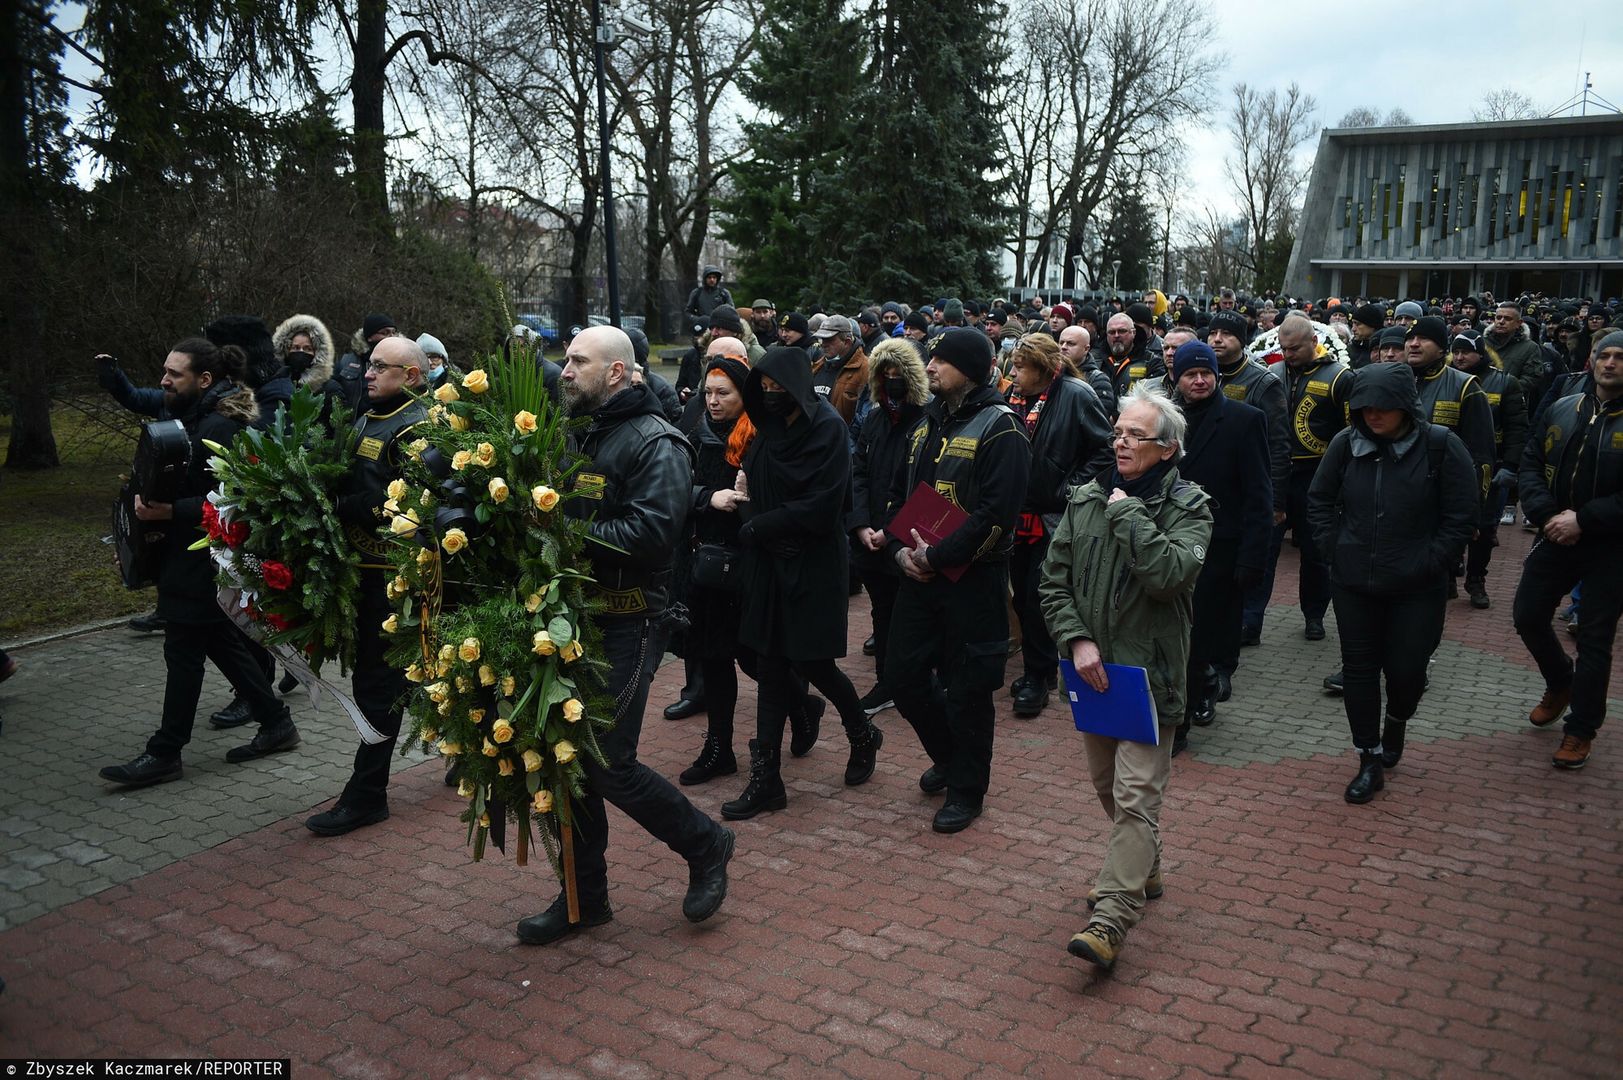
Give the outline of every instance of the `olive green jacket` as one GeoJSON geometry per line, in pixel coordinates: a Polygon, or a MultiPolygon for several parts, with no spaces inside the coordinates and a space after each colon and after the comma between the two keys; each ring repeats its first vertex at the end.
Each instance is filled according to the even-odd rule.
{"type": "Polygon", "coordinates": [[[1159,492],[1146,499],[1126,498],[1109,505],[1109,492],[1098,479],[1074,489],[1054,535],[1043,567],[1039,596],[1047,626],[1062,655],[1061,663],[1068,663],[1071,643],[1080,637],[1096,641],[1105,662],[1146,668],[1161,724],[1178,724],[1183,719],[1194,590],[1213,530],[1210,498],[1200,486],[1181,480],[1175,467],[1166,475],[1159,492]]]}

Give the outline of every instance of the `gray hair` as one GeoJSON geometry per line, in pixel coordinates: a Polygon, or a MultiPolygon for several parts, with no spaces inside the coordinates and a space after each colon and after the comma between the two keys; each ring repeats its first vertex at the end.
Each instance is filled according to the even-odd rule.
{"type": "Polygon", "coordinates": [[[1184,441],[1187,428],[1187,422],[1182,412],[1162,388],[1146,380],[1137,384],[1125,395],[1118,400],[1118,415],[1125,412],[1130,406],[1141,405],[1151,408],[1157,413],[1156,441],[1174,448],[1172,460],[1176,464],[1184,455],[1184,441]]]}

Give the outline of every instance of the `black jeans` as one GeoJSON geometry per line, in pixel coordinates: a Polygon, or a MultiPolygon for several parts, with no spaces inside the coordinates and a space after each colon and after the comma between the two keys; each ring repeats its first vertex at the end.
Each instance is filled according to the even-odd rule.
{"type": "Polygon", "coordinates": [[[632,617],[601,619],[605,657],[611,668],[607,686],[615,704],[615,726],[598,741],[608,765],[600,765],[589,755],[580,755],[586,774],[586,795],[574,804],[575,859],[578,887],[582,901],[594,904],[607,900],[606,849],[609,841],[605,802],[613,805],[681,857],[690,862],[708,855],[721,836],[719,827],[664,778],[637,759],[637,748],[651,682],[663,653],[665,633],[653,619],[632,617]]]}
{"type": "Polygon", "coordinates": [[[1386,683],[1386,716],[1404,722],[1414,716],[1425,687],[1428,662],[1441,640],[1448,583],[1442,578],[1424,589],[1400,595],[1372,594],[1334,585],[1333,594],[1344,672],[1344,706],[1355,747],[1365,751],[1381,744],[1382,703],[1381,677],[1384,672],[1386,683]]]}
{"type": "Polygon", "coordinates": [[[1237,653],[1241,626],[1242,591],[1235,577],[1239,543],[1239,538],[1215,538],[1211,540],[1193,597],[1193,619],[1187,677],[1187,703],[1213,692],[1215,688],[1214,669],[1237,653]]]}
{"type": "Polygon", "coordinates": [[[1022,641],[1021,653],[1024,676],[1034,679],[1052,680],[1056,677],[1058,661],[1057,649],[1048,632],[1038,596],[1043,561],[1048,553],[1051,537],[1047,532],[1035,543],[1022,543],[1017,539],[1010,553],[1008,567],[1013,596],[1013,607],[1021,627],[1022,641]]]}
{"type": "Polygon", "coordinates": [[[753,680],[759,680],[758,659],[753,651],[740,646],[736,657],[704,658],[698,661],[706,689],[707,732],[725,747],[732,749],[734,734],[734,720],[739,687],[737,673],[740,669],[753,680]]]}
{"type": "Polygon", "coordinates": [[[1292,463],[1286,502],[1286,521],[1274,528],[1271,536],[1263,580],[1244,591],[1243,625],[1260,629],[1273,589],[1277,561],[1286,530],[1292,529],[1299,549],[1300,561],[1298,599],[1305,619],[1323,619],[1332,599],[1328,565],[1316,549],[1307,517],[1307,493],[1318,465],[1317,460],[1292,463]]]}
{"type": "Polygon", "coordinates": [[[357,598],[357,660],[351,675],[352,697],[370,724],[388,739],[376,744],[361,743],[356,752],[352,774],[338,802],[366,812],[386,807],[391,762],[402,721],[400,703],[408,688],[402,672],[385,661],[386,646],[380,626],[393,609],[386,595],[385,571],[373,568],[363,568],[357,598]]]}
{"type": "Polygon", "coordinates": [[[1604,721],[1615,632],[1623,606],[1623,562],[1616,537],[1595,537],[1571,546],[1558,545],[1540,536],[1527,555],[1514,601],[1513,616],[1515,628],[1539,669],[1550,691],[1572,690],[1571,705],[1564,732],[1582,738],[1593,738],[1604,721]],[[1550,625],[1557,605],[1581,580],[1582,584],[1582,607],[1577,622],[1577,658],[1575,666],[1550,625]]]}
{"type": "Polygon", "coordinates": [[[988,790],[994,737],[994,693],[1002,686],[1007,655],[1007,566],[1002,562],[972,564],[956,584],[940,575],[925,583],[902,579],[890,629],[887,680],[898,710],[915,730],[927,755],[945,776],[950,793],[963,801],[979,806],[988,790]],[[939,686],[931,678],[939,671],[939,686]]]}
{"type": "Polygon", "coordinates": [[[168,761],[179,757],[184,746],[190,741],[203,680],[205,658],[210,659],[251,708],[254,719],[261,724],[277,721],[283,709],[262,666],[248,648],[245,636],[222,614],[219,619],[201,623],[185,623],[169,620],[165,628],[164,651],[167,675],[160,729],[149,739],[145,752],[168,761]]]}
{"type": "Polygon", "coordinates": [[[875,671],[880,680],[884,681],[888,649],[888,633],[901,580],[898,574],[878,569],[862,568],[860,576],[870,598],[873,633],[875,644],[875,671]]]}

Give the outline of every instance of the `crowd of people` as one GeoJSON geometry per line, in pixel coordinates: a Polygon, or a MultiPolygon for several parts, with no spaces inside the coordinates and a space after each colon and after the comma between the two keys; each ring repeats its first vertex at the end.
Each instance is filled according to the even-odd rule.
{"type": "MultiPolygon", "coordinates": [[[[894,708],[930,759],[917,784],[942,800],[931,828],[958,833],[981,816],[991,791],[997,695],[1007,686],[1017,718],[1049,708],[1064,664],[1095,691],[1109,690],[1112,664],[1144,669],[1160,734],[1153,742],[1085,734],[1089,775],[1111,825],[1107,853],[1070,952],[1108,970],[1148,901],[1163,893],[1158,815],[1173,760],[1232,694],[1244,647],[1259,644],[1277,560],[1288,536],[1299,551],[1302,634],[1319,641],[1334,609],[1342,664],[1324,683],[1342,697],[1358,766],[1345,799],[1370,802],[1399,762],[1460,577],[1472,607],[1487,608],[1490,559],[1512,498],[1537,536],[1515,590],[1514,621],[1546,684],[1528,719],[1541,728],[1567,717],[1555,767],[1581,768],[1604,717],[1613,638],[1623,598],[1614,554],[1623,525],[1623,334],[1604,305],[1477,297],[1421,303],[1214,296],[1209,311],[1156,292],[1098,303],[940,300],[914,309],[894,300],[845,314],[780,312],[765,298],[738,308],[713,267],[687,304],[692,338],[673,385],[650,367],[642,333],[592,326],[566,341],[562,367],[535,354],[556,401],[587,424],[578,441],[612,494],[589,507],[598,588],[617,600],[601,615],[617,712],[604,763],[593,762],[578,858],[581,917],[572,922],[563,898],[518,926],[520,940],[542,945],[610,919],[602,802],[613,803],[690,865],[684,915],[703,920],[721,906],[736,835],[694,807],[679,789],[747,774],[720,816],[733,822],[788,808],[783,739],[793,760],[812,750],[830,705],[847,739],[846,785],[866,783],[887,740],[875,717],[894,708]],[[694,759],[672,785],[635,756],[652,675],[667,645],[683,659],[685,684],[665,717],[707,716],[694,759]],[[851,597],[867,592],[873,688],[859,695],[846,658],[851,597]],[[904,522],[924,492],[950,504],[952,526],[928,537],[904,522]],[[735,725],[741,671],[756,684],[755,722],[742,760],[735,725]],[[1574,598],[1575,663],[1551,626],[1565,596],[1574,598]]],[[[181,419],[194,438],[228,439],[287,400],[296,381],[343,399],[356,410],[355,436],[382,450],[358,462],[339,511],[363,555],[371,548],[402,435],[423,418],[422,394],[455,373],[438,339],[402,337],[387,315],[368,316],[343,358],[320,320],[297,314],[272,331],[256,318],[228,317],[169,353],[161,391],[138,389],[104,358],[103,384],[134,412],[181,419]]],[[[132,786],[178,779],[207,656],[238,692],[215,726],[260,725],[232,762],[291,749],[299,736],[273,687],[270,660],[214,609],[210,567],[178,531],[157,590],[169,673],[161,726],[135,761],[103,769],[105,779],[132,786]]],[[[384,578],[374,559],[363,574],[355,700],[387,742],[359,749],[350,785],[308,828],[337,836],[388,817],[386,783],[405,683],[384,665],[377,637],[384,578]]],[[[194,525],[211,484],[198,453],[182,499],[137,513],[194,525]]]]}

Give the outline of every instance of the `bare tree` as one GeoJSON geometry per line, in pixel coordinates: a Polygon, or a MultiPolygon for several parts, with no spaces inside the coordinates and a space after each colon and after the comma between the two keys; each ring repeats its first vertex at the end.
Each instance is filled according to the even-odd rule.
{"type": "Polygon", "coordinates": [[[1283,93],[1271,89],[1265,94],[1242,83],[1236,84],[1229,128],[1233,142],[1233,153],[1225,167],[1246,220],[1248,232],[1248,265],[1259,287],[1278,286],[1289,254],[1287,239],[1291,229],[1294,205],[1306,180],[1307,166],[1298,160],[1297,152],[1316,132],[1316,101],[1293,82],[1283,93]]]}
{"type": "Polygon", "coordinates": [[[1235,287],[1250,285],[1243,275],[1242,264],[1246,256],[1242,244],[1244,229],[1232,214],[1226,216],[1208,203],[1194,213],[1186,216],[1179,222],[1179,232],[1183,240],[1179,253],[1184,263],[1187,283],[1206,282],[1209,291],[1226,286],[1235,287]]]}
{"type": "Polygon", "coordinates": [[[1406,126],[1413,125],[1414,121],[1407,112],[1400,107],[1395,107],[1387,112],[1384,117],[1378,110],[1365,106],[1359,106],[1350,110],[1342,116],[1337,126],[1343,128],[1373,127],[1382,126],[1406,126]]]}
{"type": "Polygon", "coordinates": [[[1475,122],[1507,121],[1534,118],[1540,115],[1532,100],[1524,94],[1508,86],[1490,91],[1484,95],[1479,105],[1472,110],[1472,117],[1475,122]]]}
{"type": "Polygon", "coordinates": [[[1063,277],[1072,281],[1072,259],[1079,254],[1092,273],[1098,249],[1085,242],[1084,231],[1118,176],[1138,173],[1163,144],[1167,129],[1199,115],[1220,62],[1199,37],[1185,30],[1213,18],[1205,4],[1174,0],[1019,0],[1011,9],[1021,47],[1007,58],[1007,109],[1016,119],[1004,129],[1011,141],[1010,191],[1016,210],[1010,247],[1015,256],[1017,283],[1041,281],[1056,238],[1064,238],[1063,277]]]}

